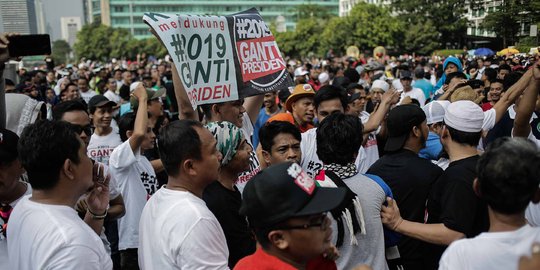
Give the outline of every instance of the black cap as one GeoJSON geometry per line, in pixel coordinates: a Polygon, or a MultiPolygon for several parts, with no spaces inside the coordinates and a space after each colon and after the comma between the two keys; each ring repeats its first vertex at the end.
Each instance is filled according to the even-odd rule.
{"type": "Polygon", "coordinates": [[[353,94],[348,96],[348,103],[352,103],[354,101],[358,99],[360,99],[361,96],[360,93],[355,93],[353,94]]]}
{"type": "Polygon", "coordinates": [[[18,152],[17,148],[19,137],[13,132],[9,130],[5,129],[0,129],[0,164],[10,163],[18,157],[18,152]]]}
{"type": "Polygon", "coordinates": [[[89,100],[88,105],[89,110],[93,110],[94,108],[106,106],[107,105],[114,106],[118,105],[116,103],[106,98],[105,96],[101,95],[95,95],[89,100]]]}
{"type": "Polygon", "coordinates": [[[412,128],[419,125],[425,120],[426,120],[426,116],[423,110],[419,106],[411,104],[401,105],[396,107],[390,111],[387,117],[387,126],[388,138],[384,150],[388,152],[396,151],[401,149],[404,145],[412,128]]]}
{"type": "Polygon", "coordinates": [[[250,180],[244,188],[243,195],[242,205],[240,209],[241,214],[247,216],[248,220],[253,228],[268,228],[293,217],[312,215],[332,210],[341,204],[345,197],[346,191],[344,188],[331,188],[317,187],[314,180],[310,177],[302,170],[301,166],[295,163],[287,162],[271,166],[261,171],[250,180]]]}
{"type": "Polygon", "coordinates": [[[400,73],[400,77],[398,78],[403,79],[412,79],[412,73],[408,70],[401,70],[400,73]]]}

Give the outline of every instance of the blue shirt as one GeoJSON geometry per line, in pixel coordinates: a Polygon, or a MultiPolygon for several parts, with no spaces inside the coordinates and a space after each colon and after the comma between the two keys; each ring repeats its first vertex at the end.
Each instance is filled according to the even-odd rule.
{"type": "Polygon", "coordinates": [[[438,158],[443,148],[438,135],[430,131],[426,142],[426,147],[420,150],[419,155],[422,158],[430,160],[438,160],[438,158]]]}
{"type": "MultiPolygon", "coordinates": [[[[259,137],[258,139],[260,129],[272,115],[268,115],[266,112],[265,108],[263,107],[260,111],[257,119],[254,126],[254,131],[252,137],[253,148],[256,149],[259,143],[259,137]]],[[[276,114],[279,110],[279,108],[276,112],[276,114]]]]}

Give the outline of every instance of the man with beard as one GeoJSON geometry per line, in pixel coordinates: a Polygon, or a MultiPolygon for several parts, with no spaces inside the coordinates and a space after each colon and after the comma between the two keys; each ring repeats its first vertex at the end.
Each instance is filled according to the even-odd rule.
{"type": "MultiPolygon", "coordinates": [[[[428,131],[426,116],[422,109],[415,105],[401,105],[391,110],[387,118],[388,138],[385,147],[386,154],[371,166],[367,173],[379,176],[386,182],[393,192],[394,198],[400,206],[403,218],[417,222],[423,222],[426,201],[433,184],[442,173],[442,169],[425,159],[419,157],[418,152],[425,147],[428,131]]],[[[426,244],[420,241],[403,235],[398,246],[404,269],[425,269],[425,264],[423,260],[426,244]]],[[[392,264],[388,264],[392,270],[392,264]]]]}
{"type": "Polygon", "coordinates": [[[313,123],[315,106],[314,108],[313,98],[316,94],[310,84],[298,84],[294,89],[292,93],[287,100],[285,105],[289,113],[280,113],[272,117],[268,120],[269,122],[276,121],[287,121],[295,125],[301,132],[305,132],[314,127],[313,123]]]}

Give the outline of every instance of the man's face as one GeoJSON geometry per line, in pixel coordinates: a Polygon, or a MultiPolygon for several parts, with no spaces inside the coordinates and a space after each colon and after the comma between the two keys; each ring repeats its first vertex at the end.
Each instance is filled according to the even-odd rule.
{"type": "Polygon", "coordinates": [[[273,144],[271,148],[269,153],[263,150],[263,155],[266,162],[270,165],[277,164],[289,161],[293,162],[300,163],[302,154],[300,147],[300,141],[295,138],[292,134],[288,133],[280,133],[275,137],[273,139],[273,144]]]}
{"type": "Polygon", "coordinates": [[[265,93],[264,98],[263,104],[265,108],[274,108],[276,104],[276,94],[273,92],[268,92],[270,93],[265,93]]]}
{"type": "Polygon", "coordinates": [[[400,81],[403,87],[403,90],[406,92],[412,89],[412,78],[402,78],[404,79],[400,79],[400,81]]]}
{"type": "Polygon", "coordinates": [[[88,91],[88,82],[84,79],[79,79],[78,82],[78,87],[81,92],[85,92],[88,91]]]}
{"type": "Polygon", "coordinates": [[[500,71],[499,69],[498,75],[498,79],[504,80],[506,76],[507,75],[511,72],[510,71],[506,69],[501,69],[500,71]]]}
{"type": "Polygon", "coordinates": [[[299,99],[292,103],[292,112],[294,116],[295,114],[295,120],[303,122],[299,124],[311,123],[313,122],[314,116],[314,111],[313,98],[311,97],[304,97],[299,99]]]}
{"type": "Polygon", "coordinates": [[[122,72],[119,70],[118,70],[114,72],[114,79],[118,81],[122,79],[122,72]]]}
{"type": "Polygon", "coordinates": [[[488,94],[493,102],[496,102],[501,99],[500,98],[503,90],[503,86],[502,84],[498,82],[495,82],[490,85],[490,89],[488,93],[488,94]]]}
{"type": "Polygon", "coordinates": [[[149,101],[148,106],[148,112],[154,117],[158,117],[163,115],[163,106],[161,98],[157,98],[149,101]]]}
{"type": "Polygon", "coordinates": [[[199,136],[201,143],[201,160],[193,160],[193,169],[197,175],[198,180],[204,185],[207,185],[214,181],[218,178],[219,174],[220,162],[222,158],[222,154],[217,150],[217,143],[215,139],[212,134],[208,130],[204,128],[196,127],[196,130],[199,136]]]}
{"type": "Polygon", "coordinates": [[[339,112],[344,113],[343,108],[341,102],[338,97],[334,99],[328,100],[327,100],[320,103],[317,109],[317,117],[320,124],[327,116],[328,116],[334,113],[339,112]]]}
{"type": "Polygon", "coordinates": [[[219,119],[215,119],[218,121],[227,121],[232,123],[236,126],[240,128],[243,126],[243,115],[246,110],[243,106],[244,100],[242,99],[237,101],[225,102],[218,105],[219,115],[219,119]]]}
{"type": "Polygon", "coordinates": [[[116,92],[117,88],[117,83],[115,79],[109,79],[106,86],[107,89],[113,91],[111,92],[116,92]]]}
{"type": "Polygon", "coordinates": [[[92,115],[92,120],[95,128],[106,128],[110,127],[112,119],[112,113],[113,111],[112,106],[108,105],[107,106],[97,107],[93,114],[92,115]]]}
{"type": "Polygon", "coordinates": [[[72,85],[68,87],[66,96],[66,100],[72,100],[76,99],[80,97],[78,88],[76,86],[72,85]]]}
{"type": "Polygon", "coordinates": [[[64,113],[61,120],[65,121],[73,125],[78,126],[81,130],[82,131],[78,134],[80,138],[84,143],[87,146],[89,142],[91,136],[91,132],[90,118],[86,112],[82,111],[71,111],[64,113]]]}
{"type": "Polygon", "coordinates": [[[384,92],[382,89],[374,89],[370,92],[372,93],[372,97],[371,98],[374,104],[378,104],[380,103],[382,99],[382,94],[383,96],[384,92]]]}
{"type": "Polygon", "coordinates": [[[127,71],[123,73],[122,76],[124,83],[124,84],[128,85],[131,84],[132,80],[132,76],[131,72],[127,71]]]}
{"type": "MultiPolygon", "coordinates": [[[[287,253],[298,261],[308,261],[319,256],[327,250],[331,245],[332,236],[331,221],[325,214],[316,214],[308,216],[291,218],[285,222],[284,226],[303,226],[307,224],[308,228],[302,229],[286,229],[281,231],[283,238],[287,243],[287,253]]],[[[274,233],[273,230],[270,234],[274,233]]]]}

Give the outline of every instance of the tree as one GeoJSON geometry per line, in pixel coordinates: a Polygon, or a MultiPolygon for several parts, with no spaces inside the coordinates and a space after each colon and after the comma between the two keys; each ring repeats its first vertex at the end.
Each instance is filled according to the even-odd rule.
{"type": "Polygon", "coordinates": [[[457,42],[460,43],[462,37],[467,27],[467,21],[464,17],[466,12],[467,4],[475,2],[474,0],[392,0],[392,5],[393,11],[397,13],[400,20],[408,24],[414,25],[419,24],[426,20],[431,21],[435,30],[439,33],[437,42],[444,46],[457,42]]]}
{"type": "Polygon", "coordinates": [[[423,19],[425,20],[420,20],[414,24],[408,25],[405,27],[405,31],[403,33],[403,42],[398,45],[400,50],[409,53],[415,53],[423,55],[428,55],[430,54],[439,47],[439,34],[436,30],[432,22],[428,19],[423,19]]]}
{"type": "Polygon", "coordinates": [[[71,48],[69,44],[64,40],[57,40],[53,42],[52,47],[52,55],[51,55],[55,62],[59,64],[64,63],[66,63],[69,58],[69,55],[71,51],[71,48]]]}
{"type": "Polygon", "coordinates": [[[495,12],[490,12],[485,18],[481,26],[487,30],[495,32],[495,34],[503,39],[503,46],[505,47],[518,41],[519,32],[522,23],[528,25],[539,22],[540,20],[540,1],[520,0],[503,0],[495,12]]]}
{"type": "Polygon", "coordinates": [[[397,45],[397,38],[401,32],[402,25],[399,20],[391,15],[389,9],[371,4],[363,3],[359,3],[353,7],[348,17],[334,18],[329,22],[321,35],[322,43],[324,50],[332,49],[337,52],[344,52],[345,48],[354,44],[362,50],[371,49],[379,45],[388,47],[397,45]]]}
{"type": "Polygon", "coordinates": [[[320,5],[307,4],[303,4],[296,6],[293,10],[296,15],[298,21],[309,18],[321,20],[327,20],[336,15],[331,14],[331,12],[329,12],[328,8],[320,5]]]}

